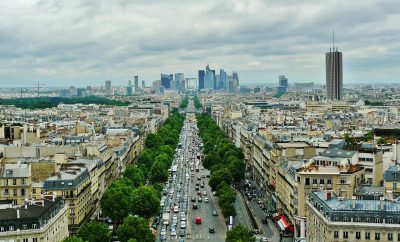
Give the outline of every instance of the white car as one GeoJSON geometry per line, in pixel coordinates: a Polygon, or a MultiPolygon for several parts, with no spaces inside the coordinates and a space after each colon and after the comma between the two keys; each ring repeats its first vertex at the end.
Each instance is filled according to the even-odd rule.
{"type": "Polygon", "coordinates": [[[173,210],[174,210],[174,213],[178,213],[179,211],[179,207],[177,206],[175,206],[173,210]]]}
{"type": "Polygon", "coordinates": [[[176,230],[173,226],[171,229],[171,236],[176,236],[176,230]]]}
{"type": "Polygon", "coordinates": [[[181,229],[185,229],[186,227],[186,223],[187,222],[183,221],[181,223],[181,229]]]}
{"type": "Polygon", "coordinates": [[[209,202],[209,200],[207,196],[205,199],[204,197],[204,202],[207,203],[209,202]]]}
{"type": "Polygon", "coordinates": [[[205,191],[203,191],[203,195],[206,196],[207,194],[207,192],[205,191]]]}
{"type": "Polygon", "coordinates": [[[181,212],[180,219],[181,217],[181,221],[186,221],[186,216],[185,212],[181,212]]]}

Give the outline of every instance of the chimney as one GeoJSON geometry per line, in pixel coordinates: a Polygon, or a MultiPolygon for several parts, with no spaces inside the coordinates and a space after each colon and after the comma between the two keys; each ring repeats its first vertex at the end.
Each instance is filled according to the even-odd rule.
{"type": "Polygon", "coordinates": [[[17,219],[20,219],[20,211],[21,210],[17,209],[17,219]]]}
{"type": "Polygon", "coordinates": [[[356,207],[356,203],[357,197],[356,196],[352,196],[352,209],[355,209],[356,207]]]}
{"type": "Polygon", "coordinates": [[[331,199],[331,194],[332,196],[331,191],[326,191],[325,194],[325,200],[327,201],[331,199]]]}
{"type": "Polygon", "coordinates": [[[393,201],[393,191],[391,190],[387,190],[386,193],[386,199],[390,201],[393,201]]]}
{"type": "Polygon", "coordinates": [[[384,197],[380,197],[380,209],[383,210],[384,210],[385,200],[385,198],[384,197]]]}

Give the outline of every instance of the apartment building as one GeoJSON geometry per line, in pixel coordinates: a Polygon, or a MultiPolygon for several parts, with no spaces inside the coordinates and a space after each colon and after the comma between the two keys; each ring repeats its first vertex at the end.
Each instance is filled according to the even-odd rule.
{"type": "Polygon", "coordinates": [[[90,176],[87,168],[75,166],[73,167],[69,167],[68,170],[60,171],[57,175],[49,177],[43,184],[43,191],[45,194],[54,195],[63,199],[68,208],[67,215],[68,221],[68,227],[70,234],[75,234],[79,228],[80,225],[88,219],[91,214],[93,209],[92,205],[91,184],[90,176]]]}
{"type": "Polygon", "coordinates": [[[5,242],[48,242],[61,241],[68,236],[67,215],[67,206],[61,198],[56,198],[52,196],[46,196],[38,200],[30,200],[26,205],[18,207],[12,207],[6,204],[0,205],[0,241],[5,242]]]}
{"type": "Polygon", "coordinates": [[[330,191],[321,192],[310,192],[307,199],[307,242],[319,242],[323,241],[330,242],[348,242],[391,241],[400,241],[400,206],[399,201],[389,200],[385,200],[383,197],[379,200],[357,200],[355,196],[350,199],[336,196],[336,194],[330,191]]]}
{"type": "Polygon", "coordinates": [[[0,200],[11,200],[14,205],[22,205],[24,202],[24,200],[30,198],[32,181],[31,176],[31,165],[19,162],[16,164],[4,164],[0,165],[0,200]]]}

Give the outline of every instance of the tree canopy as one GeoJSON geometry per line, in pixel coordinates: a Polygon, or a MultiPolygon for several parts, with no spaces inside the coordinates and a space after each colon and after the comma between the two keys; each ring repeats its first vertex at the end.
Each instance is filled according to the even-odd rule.
{"type": "Polygon", "coordinates": [[[155,215],[159,212],[160,208],[160,199],[157,194],[157,192],[153,187],[149,186],[141,186],[133,191],[132,198],[132,213],[140,216],[145,218],[149,218],[155,215]]]}
{"type": "Polygon", "coordinates": [[[79,237],[75,236],[71,236],[66,238],[62,241],[65,242],[85,242],[79,237]]]}
{"type": "Polygon", "coordinates": [[[227,232],[226,242],[239,242],[237,241],[246,242],[255,242],[256,240],[257,239],[253,236],[252,232],[242,225],[236,225],[232,230],[228,231],[227,232]]]}
{"type": "Polygon", "coordinates": [[[77,235],[84,241],[87,242],[95,242],[102,241],[106,242],[111,240],[111,231],[109,230],[107,225],[101,222],[97,221],[90,221],[90,222],[83,224],[79,230],[77,235]]]}
{"type": "Polygon", "coordinates": [[[143,218],[135,216],[129,216],[124,219],[124,220],[122,224],[118,227],[117,232],[118,237],[120,241],[125,242],[126,242],[132,239],[143,242],[154,242],[155,238],[153,234],[152,234],[148,224],[148,221],[143,218]]]}
{"type": "Polygon", "coordinates": [[[133,165],[128,165],[126,168],[124,174],[123,172],[123,176],[131,181],[132,181],[134,187],[138,187],[144,184],[144,176],[142,170],[133,165]]]}

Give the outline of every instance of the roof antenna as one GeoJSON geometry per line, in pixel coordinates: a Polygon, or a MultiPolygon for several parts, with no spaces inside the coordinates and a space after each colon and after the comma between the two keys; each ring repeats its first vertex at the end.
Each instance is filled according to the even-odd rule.
{"type": "Polygon", "coordinates": [[[333,42],[333,50],[335,46],[334,43],[335,45],[334,39],[334,35],[335,35],[334,31],[334,27],[333,29],[333,34],[332,38],[333,42]]]}

